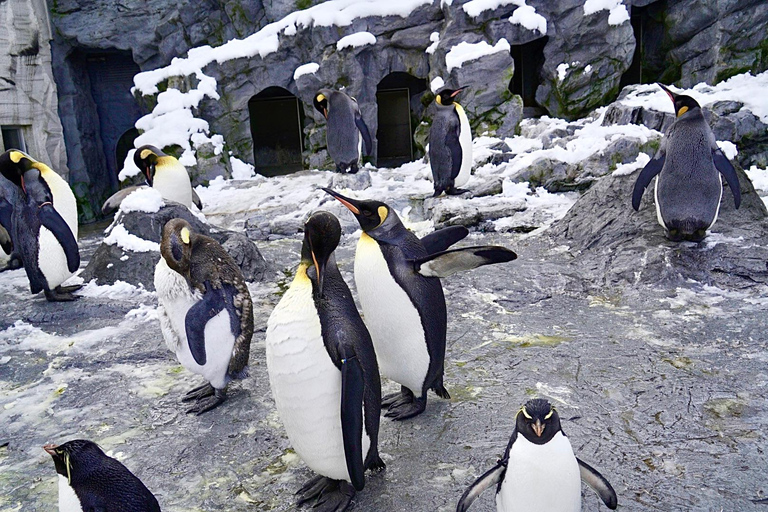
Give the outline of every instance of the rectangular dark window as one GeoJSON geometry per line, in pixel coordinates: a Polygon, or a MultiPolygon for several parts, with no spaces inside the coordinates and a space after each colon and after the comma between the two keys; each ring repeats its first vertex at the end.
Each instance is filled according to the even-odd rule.
{"type": "Polygon", "coordinates": [[[1,129],[2,133],[3,145],[5,150],[16,149],[26,152],[26,146],[23,134],[23,127],[17,126],[2,126],[1,129]]]}

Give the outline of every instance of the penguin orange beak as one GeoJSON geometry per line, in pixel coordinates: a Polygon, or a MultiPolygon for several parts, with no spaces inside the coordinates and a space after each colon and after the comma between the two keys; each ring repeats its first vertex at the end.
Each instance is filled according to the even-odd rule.
{"type": "Polygon", "coordinates": [[[151,187],[153,184],[153,180],[152,175],[150,171],[150,167],[151,166],[147,165],[143,168],[143,172],[146,178],[147,184],[151,187]]]}
{"type": "Polygon", "coordinates": [[[451,94],[451,98],[452,98],[456,97],[459,93],[466,89],[466,86],[462,86],[457,89],[451,94]]]}
{"type": "Polygon", "coordinates": [[[656,84],[665,91],[673,103],[674,104],[677,94],[672,91],[664,85],[660,83],[656,84]]]}
{"type": "Polygon", "coordinates": [[[322,188],[322,190],[335,198],[350,210],[353,214],[358,215],[360,214],[360,209],[354,204],[358,202],[354,200],[341,195],[331,189],[327,188],[322,188]]]}
{"type": "Polygon", "coordinates": [[[23,176],[24,175],[20,176],[20,181],[21,187],[25,195],[26,195],[26,191],[25,184],[23,176]]]}
{"type": "Polygon", "coordinates": [[[54,456],[56,455],[55,449],[57,448],[57,445],[53,444],[47,444],[43,446],[43,448],[49,455],[54,456]]]}
{"type": "Polygon", "coordinates": [[[532,427],[537,436],[540,437],[542,436],[544,430],[546,425],[543,425],[540,420],[537,419],[536,423],[532,425],[532,427]]]}

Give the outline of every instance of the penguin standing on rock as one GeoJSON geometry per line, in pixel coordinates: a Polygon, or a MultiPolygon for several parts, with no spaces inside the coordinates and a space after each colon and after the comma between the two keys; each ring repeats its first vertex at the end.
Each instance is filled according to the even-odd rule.
{"type": "Polygon", "coordinates": [[[158,298],[158,312],[162,333],[168,347],[175,352],[180,363],[188,370],[203,376],[207,382],[186,394],[182,401],[196,401],[187,413],[201,414],[220,405],[226,399],[226,387],[231,380],[246,378],[253,327],[253,314],[252,299],[240,269],[228,253],[212,238],[193,232],[189,223],[182,219],[176,218],[167,222],[163,229],[161,245],[161,257],[155,269],[154,282],[158,298]]]}
{"type": "Polygon", "coordinates": [[[733,195],[736,209],[740,206],[740,186],[735,169],[717,145],[715,137],[704,116],[700,105],[690,96],[674,93],[662,84],[657,84],[666,92],[673,104],[677,118],[668,130],[657,153],[641,172],[635,183],[632,198],[632,207],[638,211],[644,191],[656,176],[654,192],[658,222],[665,228],[667,237],[673,241],[686,240],[700,242],[717,219],[723,191],[721,174],[725,178],[733,195]]]}
{"type": "Polygon", "coordinates": [[[445,192],[449,195],[458,195],[469,191],[459,188],[469,181],[472,164],[472,138],[469,122],[465,112],[461,105],[455,101],[457,95],[466,88],[462,87],[457,89],[443,89],[435,97],[436,109],[429,135],[429,156],[435,190],[434,198],[445,192]]]}
{"type": "Polygon", "coordinates": [[[365,486],[365,469],[382,470],[385,466],[378,453],[378,434],[381,405],[380,378],[371,338],[358,312],[350,291],[338,270],[334,254],[342,233],[338,218],[327,212],[315,212],[306,222],[300,263],[293,281],[267,321],[266,354],[270,384],[278,412],[295,451],[317,475],[299,490],[301,504],[314,501],[314,510],[329,512],[346,510],[355,494],[365,486]]]}
{"type": "Polygon", "coordinates": [[[388,408],[387,417],[402,421],[425,411],[428,390],[432,389],[442,398],[451,398],[443,384],[444,360],[446,344],[447,320],[446,305],[440,278],[484,265],[514,260],[517,254],[503,247],[485,246],[445,250],[448,246],[466,236],[466,229],[444,229],[422,240],[406,229],[393,209],[380,201],[360,201],[345,197],[325,187],[326,192],[344,204],[356,217],[363,231],[358,242],[355,259],[355,280],[366,324],[371,334],[381,374],[401,384],[401,392],[385,397],[381,405],[388,408]]]}
{"type": "Polygon", "coordinates": [[[71,301],[76,299],[72,292],[79,289],[80,285],[64,287],[60,285],[79,268],[80,256],[76,238],[77,218],[71,219],[69,205],[58,180],[64,181],[46,166],[18,150],[10,150],[0,155],[0,173],[18,188],[14,203],[11,207],[7,201],[0,205],[0,217],[3,225],[10,224],[14,255],[21,261],[29,278],[31,293],[36,294],[43,290],[48,301],[71,301]],[[62,211],[55,207],[57,197],[62,211]],[[74,223],[75,232],[69,223],[67,218],[74,223]],[[54,189],[58,189],[57,196],[53,195],[54,189]]]}
{"type": "Polygon", "coordinates": [[[327,120],[327,149],[330,157],[336,165],[336,172],[347,172],[351,174],[358,172],[362,145],[364,141],[366,154],[370,155],[372,150],[372,142],[369,130],[361,115],[357,101],[343,92],[329,89],[321,89],[316,93],[313,103],[315,107],[327,120]]]}
{"type": "Polygon", "coordinates": [[[106,455],[95,443],[87,440],[73,440],[58,446],[54,444],[46,444],[43,448],[53,459],[59,479],[59,512],[160,512],[160,507],[155,497],[139,479],[119,461],[106,455]]]}
{"type": "Polygon", "coordinates": [[[569,441],[562,430],[558,413],[547,400],[534,399],[527,402],[516,415],[516,424],[503,458],[490,470],[477,479],[464,493],[457,506],[457,512],[465,512],[484,490],[496,484],[497,512],[537,511],[558,512],[581,512],[581,484],[582,480],[595,490],[607,507],[612,510],[617,509],[617,496],[609,482],[596,470],[576,457],[569,441]]]}

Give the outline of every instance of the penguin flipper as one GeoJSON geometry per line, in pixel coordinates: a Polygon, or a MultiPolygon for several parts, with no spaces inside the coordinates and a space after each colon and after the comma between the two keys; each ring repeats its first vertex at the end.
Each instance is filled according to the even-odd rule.
{"type": "Polygon", "coordinates": [[[451,246],[466,237],[469,233],[468,229],[463,226],[450,226],[433,232],[420,239],[428,254],[434,254],[446,250],[451,246]]]}
{"type": "Polygon", "coordinates": [[[220,288],[214,288],[206,280],[205,284],[206,290],[201,300],[189,309],[185,318],[185,329],[191,354],[198,365],[205,365],[207,358],[205,347],[205,330],[206,324],[223,310],[227,309],[230,316],[230,328],[236,339],[240,332],[239,319],[229,306],[231,302],[231,292],[226,284],[220,288]]]}
{"type": "Polygon", "coordinates": [[[500,460],[494,467],[481,476],[465,490],[457,505],[456,512],[464,512],[469,509],[473,502],[487,489],[503,480],[507,467],[505,463],[500,460]]]}
{"type": "Polygon", "coordinates": [[[357,127],[360,132],[364,142],[366,155],[371,155],[372,151],[372,141],[371,136],[369,130],[362,117],[358,109],[355,113],[355,123],[357,127]]]}
{"type": "Polygon", "coordinates": [[[69,271],[73,272],[77,271],[80,265],[80,256],[78,246],[73,234],[68,225],[55,209],[51,203],[44,203],[39,209],[38,216],[42,226],[46,227],[55,237],[64,251],[67,259],[67,266],[69,271]]]}
{"type": "MultiPolygon", "coordinates": [[[[450,187],[452,187],[455,179],[459,174],[461,167],[463,154],[460,141],[460,120],[456,125],[455,130],[448,129],[445,139],[445,144],[449,149],[451,157],[450,187]]],[[[456,117],[458,118],[458,113],[456,117]]]]}
{"type": "Polygon", "coordinates": [[[353,486],[358,491],[364,489],[364,472],[362,439],[363,431],[363,397],[365,385],[362,369],[358,357],[354,356],[342,359],[341,372],[342,379],[341,400],[341,419],[343,440],[347,469],[353,486]]]}
{"type": "Polygon", "coordinates": [[[661,172],[665,161],[665,153],[660,151],[647,164],[640,173],[634,185],[632,197],[632,206],[637,212],[639,209],[640,203],[645,190],[648,186],[653,178],[661,172]]]}
{"type": "Polygon", "coordinates": [[[133,192],[139,188],[144,186],[134,185],[118,191],[111,196],[106,200],[102,206],[102,213],[106,215],[119,208],[120,205],[125,198],[133,192]]]}
{"type": "Polygon", "coordinates": [[[577,457],[577,461],[579,466],[581,480],[588,484],[594,490],[609,509],[614,510],[617,508],[617,495],[609,482],[596,470],[577,457]]]}
{"type": "Polygon", "coordinates": [[[734,197],[735,208],[738,209],[741,201],[740,186],[737,174],[735,169],[727,157],[722,152],[719,148],[712,150],[713,161],[716,168],[725,178],[734,197]]]}
{"type": "Polygon", "coordinates": [[[193,204],[195,204],[199,210],[203,210],[203,205],[201,200],[193,187],[192,192],[192,200],[193,204]]]}
{"type": "Polygon", "coordinates": [[[516,253],[503,247],[495,246],[476,246],[439,252],[414,261],[416,271],[426,277],[447,277],[461,271],[469,270],[486,265],[511,261],[517,258],[516,253]]]}

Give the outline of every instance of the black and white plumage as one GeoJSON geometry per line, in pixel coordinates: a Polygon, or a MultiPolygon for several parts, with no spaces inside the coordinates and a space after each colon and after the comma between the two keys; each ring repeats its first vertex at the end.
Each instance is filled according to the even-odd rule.
{"type": "Polygon", "coordinates": [[[372,150],[372,140],[369,130],[362,117],[356,100],[343,92],[330,89],[321,89],[316,93],[313,103],[315,107],[327,120],[326,133],[327,149],[330,157],[336,165],[336,172],[356,173],[359,169],[363,143],[365,144],[365,153],[370,155],[372,150]]]}
{"type": "Polygon", "coordinates": [[[547,400],[534,399],[527,402],[517,414],[515,427],[504,455],[495,466],[480,477],[464,492],[457,506],[457,512],[465,512],[486,488],[496,485],[497,512],[517,512],[537,510],[551,512],[581,512],[581,480],[594,489],[609,509],[617,509],[616,493],[608,481],[592,467],[575,457],[570,443],[562,430],[558,413],[547,400]]]}
{"type": "Polygon", "coordinates": [[[333,253],[339,242],[341,229],[338,219],[328,212],[315,212],[306,223],[300,263],[293,281],[269,318],[266,339],[266,354],[270,384],[278,412],[295,451],[318,476],[309,481],[300,491],[300,503],[315,502],[315,509],[322,511],[345,511],[356,491],[364,488],[364,469],[384,469],[384,464],[378,453],[378,436],[381,394],[380,379],[371,338],[358,312],[351,294],[337,267],[333,253]]]}
{"type": "Polygon", "coordinates": [[[73,440],[58,446],[51,444],[42,447],[53,458],[59,481],[59,512],[160,512],[160,507],[155,497],[139,479],[119,461],[106,455],[95,443],[87,440],[73,440]]]}
{"type": "Polygon", "coordinates": [[[660,84],[659,85],[668,95],[673,103],[677,118],[665,134],[658,152],[640,173],[634,186],[632,201],[633,208],[638,211],[642,196],[652,179],[656,177],[654,192],[658,222],[665,228],[668,238],[674,241],[686,240],[698,242],[702,240],[717,220],[723,191],[722,176],[726,180],[733,194],[736,209],[740,204],[740,186],[735,169],[719,147],[698,103],[690,96],[677,94],[660,84]]]}
{"type": "Polygon", "coordinates": [[[401,420],[416,416],[425,410],[428,390],[433,389],[441,398],[450,398],[443,384],[447,321],[446,304],[440,279],[456,272],[494,263],[510,261],[516,258],[515,253],[503,247],[485,246],[446,250],[452,244],[466,236],[465,228],[449,228],[430,235],[423,241],[406,229],[395,212],[384,203],[377,201],[360,201],[343,196],[330,189],[323,189],[342,203],[355,215],[363,231],[357,246],[355,261],[355,281],[366,324],[371,334],[381,374],[401,384],[401,392],[385,397],[382,404],[389,409],[386,416],[401,420]]]}
{"type": "Polygon", "coordinates": [[[35,294],[43,290],[48,301],[70,301],[75,299],[71,292],[81,286],[62,287],[61,284],[79,268],[80,256],[76,239],[77,233],[76,205],[72,210],[66,191],[75,199],[66,182],[47,166],[33,159],[29,155],[17,150],[9,150],[0,156],[0,171],[5,178],[17,187],[12,206],[7,200],[0,201],[0,224],[10,225],[10,235],[14,254],[24,267],[29,279],[31,292],[35,294]],[[56,208],[57,198],[60,208],[56,208]]]}
{"type": "Polygon", "coordinates": [[[443,89],[436,95],[435,104],[435,110],[429,136],[429,158],[434,183],[435,197],[444,192],[450,195],[457,195],[468,191],[460,188],[469,180],[472,164],[472,136],[467,116],[460,104],[455,101],[456,96],[465,88],[456,89],[443,89]]]}
{"type": "Polygon", "coordinates": [[[158,314],[163,335],[167,345],[185,368],[204,377],[208,383],[192,390],[185,396],[184,401],[194,400],[195,404],[186,412],[201,414],[221,404],[225,399],[226,387],[231,380],[246,377],[253,327],[253,310],[251,297],[239,267],[219,243],[211,238],[194,232],[185,220],[176,217],[164,225],[161,246],[161,257],[155,269],[154,282],[158,298],[158,314]]]}

